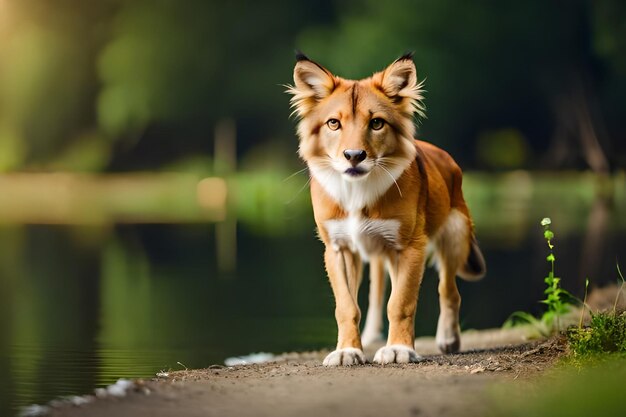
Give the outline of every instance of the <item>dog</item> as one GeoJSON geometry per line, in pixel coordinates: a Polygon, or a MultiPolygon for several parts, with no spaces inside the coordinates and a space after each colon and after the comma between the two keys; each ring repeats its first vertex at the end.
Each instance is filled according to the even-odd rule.
{"type": "Polygon", "coordinates": [[[362,80],[348,80],[335,75],[298,51],[294,71],[294,85],[288,86],[293,112],[298,119],[299,155],[309,168],[312,206],[319,236],[325,245],[325,266],[336,302],[335,315],[338,328],[338,346],[322,361],[325,366],[346,366],[366,363],[362,348],[381,338],[386,269],[390,275],[391,291],[387,306],[389,329],[386,345],[378,350],[373,359],[378,364],[417,362],[420,358],[414,349],[414,324],[418,293],[428,257],[438,269],[440,312],[435,341],[443,353],[457,352],[460,347],[459,309],[461,300],[456,281],[456,275],[469,281],[481,279],[486,271],[485,261],[475,238],[473,222],[462,192],[462,171],[449,154],[429,143],[415,139],[415,114],[424,118],[423,83],[418,81],[412,53],[402,56],[382,71],[362,80]],[[359,331],[361,312],[357,302],[357,294],[362,278],[363,261],[370,264],[370,284],[369,307],[362,337],[359,331]]]}

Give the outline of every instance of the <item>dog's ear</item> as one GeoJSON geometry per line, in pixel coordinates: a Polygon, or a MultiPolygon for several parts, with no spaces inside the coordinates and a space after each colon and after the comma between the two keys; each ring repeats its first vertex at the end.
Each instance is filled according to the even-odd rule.
{"type": "Polygon", "coordinates": [[[287,93],[292,94],[292,105],[296,114],[303,116],[313,108],[315,104],[332,93],[335,87],[335,78],[331,73],[320,65],[312,61],[302,53],[298,52],[296,56],[297,61],[294,70],[294,86],[287,89],[287,93]]]}
{"type": "Polygon", "coordinates": [[[334,78],[331,73],[320,65],[312,61],[303,54],[299,52],[296,56],[297,62],[294,71],[294,82],[297,89],[303,92],[307,92],[319,100],[328,96],[333,90],[335,86],[334,78]]]}
{"type": "Polygon", "coordinates": [[[381,87],[387,96],[391,98],[402,97],[409,97],[412,90],[417,86],[417,77],[415,65],[412,58],[412,52],[411,54],[407,54],[398,59],[390,65],[383,71],[381,87]]]}
{"type": "Polygon", "coordinates": [[[408,104],[407,111],[416,112],[423,117],[424,113],[422,90],[423,82],[418,83],[416,68],[413,59],[413,53],[407,53],[395,61],[390,65],[381,73],[380,82],[380,89],[393,101],[400,104],[404,103],[408,104]]]}

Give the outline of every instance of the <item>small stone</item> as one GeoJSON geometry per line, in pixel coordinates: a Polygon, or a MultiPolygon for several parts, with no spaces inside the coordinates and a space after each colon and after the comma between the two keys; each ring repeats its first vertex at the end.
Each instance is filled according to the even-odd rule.
{"type": "Polygon", "coordinates": [[[84,395],[86,396],[72,396],[68,398],[68,400],[72,405],[77,406],[81,406],[89,403],[93,401],[95,397],[88,395],[84,395]]]}
{"type": "Polygon", "coordinates": [[[96,397],[100,399],[108,397],[107,396],[107,390],[104,388],[96,388],[94,391],[96,397]]]}
{"type": "Polygon", "coordinates": [[[25,407],[20,411],[19,416],[22,417],[38,417],[47,415],[50,411],[50,408],[48,406],[36,405],[31,405],[26,407],[25,407]]]}
{"type": "Polygon", "coordinates": [[[413,407],[411,407],[409,411],[411,415],[416,416],[421,414],[421,409],[415,406],[413,407]]]}

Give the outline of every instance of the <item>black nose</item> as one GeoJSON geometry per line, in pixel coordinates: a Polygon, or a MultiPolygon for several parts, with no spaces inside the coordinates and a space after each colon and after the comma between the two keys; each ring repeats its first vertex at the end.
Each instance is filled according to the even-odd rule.
{"type": "Polygon", "coordinates": [[[365,159],[367,155],[365,150],[354,150],[350,149],[348,150],[344,150],[343,154],[344,154],[345,158],[349,161],[354,165],[359,164],[357,163],[361,162],[365,159]]]}

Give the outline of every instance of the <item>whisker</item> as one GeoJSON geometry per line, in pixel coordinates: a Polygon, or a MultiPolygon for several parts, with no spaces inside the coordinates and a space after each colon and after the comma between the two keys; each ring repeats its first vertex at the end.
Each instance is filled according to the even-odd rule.
{"type": "MultiPolygon", "coordinates": [[[[294,196],[291,200],[289,200],[286,204],[292,203],[299,195],[310,183],[312,178],[312,174],[310,174],[309,177],[305,183],[294,196]]],[[[331,161],[326,158],[321,158],[316,161],[317,165],[324,167],[331,168],[331,161]]],[[[333,173],[330,169],[327,174],[321,182],[320,180],[320,184],[324,184],[333,173]]],[[[291,175],[282,181],[285,181],[297,174],[309,168],[305,166],[305,168],[291,175]]]]}
{"type": "Polygon", "coordinates": [[[311,176],[309,176],[309,177],[305,183],[299,190],[292,198],[292,199],[286,202],[287,205],[292,203],[299,195],[309,184],[311,180],[311,176]]]}
{"type": "Polygon", "coordinates": [[[285,182],[297,175],[307,170],[309,168],[307,167],[304,168],[295,172],[287,177],[283,179],[283,182],[285,182]]]}
{"type": "Polygon", "coordinates": [[[383,169],[392,179],[397,188],[401,198],[403,198],[403,196],[400,188],[396,180],[390,172],[386,169],[382,163],[378,163],[377,166],[383,169]]]}

